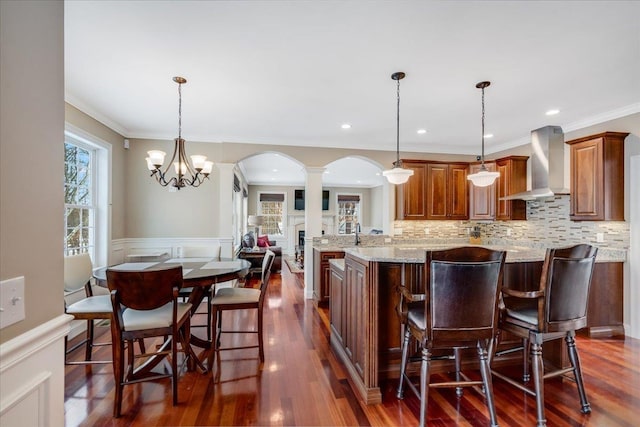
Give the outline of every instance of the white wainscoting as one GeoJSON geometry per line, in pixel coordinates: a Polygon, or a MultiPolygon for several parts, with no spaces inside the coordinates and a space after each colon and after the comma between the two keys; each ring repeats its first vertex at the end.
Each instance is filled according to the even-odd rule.
{"type": "Polygon", "coordinates": [[[64,426],[64,337],[68,333],[71,316],[63,314],[27,332],[0,345],[0,425],[9,427],[20,426],[64,426]]]}
{"type": "Polygon", "coordinates": [[[113,265],[126,262],[130,255],[165,253],[170,257],[178,257],[183,247],[204,247],[214,245],[220,245],[221,249],[221,257],[226,258],[232,258],[234,255],[234,249],[233,238],[229,237],[219,238],[129,238],[112,240],[109,258],[109,265],[113,265]]]}

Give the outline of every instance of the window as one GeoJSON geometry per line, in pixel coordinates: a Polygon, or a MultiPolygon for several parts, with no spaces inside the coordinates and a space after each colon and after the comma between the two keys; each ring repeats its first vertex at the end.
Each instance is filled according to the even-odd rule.
{"type": "Polygon", "coordinates": [[[68,123],[65,126],[64,156],[65,161],[64,178],[65,199],[64,222],[64,238],[63,247],[65,256],[82,253],[89,253],[96,268],[109,265],[110,231],[111,172],[112,144],[99,139],[68,123]]]}
{"type": "Polygon", "coordinates": [[[83,253],[89,253],[95,260],[95,232],[96,214],[95,181],[95,151],[66,141],[64,146],[65,150],[65,213],[64,218],[65,224],[64,255],[73,255],[83,253]]]}
{"type": "Polygon", "coordinates": [[[355,228],[359,221],[360,199],[360,195],[352,195],[338,194],[337,197],[338,225],[338,234],[351,234],[355,233],[355,228]]]}
{"type": "Polygon", "coordinates": [[[284,235],[284,219],[286,215],[285,193],[259,193],[259,204],[258,209],[259,213],[263,218],[263,223],[261,227],[261,233],[266,234],[271,236],[275,235],[282,236],[284,235]]]}

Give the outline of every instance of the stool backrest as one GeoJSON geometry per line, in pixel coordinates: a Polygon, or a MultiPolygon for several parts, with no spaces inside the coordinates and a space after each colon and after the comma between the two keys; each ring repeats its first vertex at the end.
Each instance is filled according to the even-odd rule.
{"type": "Polygon", "coordinates": [[[476,247],[466,247],[443,251],[427,251],[427,274],[425,278],[428,282],[425,302],[426,332],[431,346],[435,347],[442,346],[447,347],[476,341],[480,339],[492,339],[495,335],[498,318],[498,302],[502,283],[504,262],[506,255],[504,251],[497,251],[476,247]]]}
{"type": "Polygon", "coordinates": [[[113,269],[107,269],[107,284],[111,292],[116,291],[118,295],[118,302],[124,306],[130,308],[137,310],[150,310],[158,308],[176,299],[178,290],[182,287],[183,279],[182,266],[175,266],[167,268],[165,267],[141,271],[129,271],[113,269]]]}
{"type": "Polygon", "coordinates": [[[539,329],[547,332],[575,330],[586,326],[589,291],[597,252],[597,248],[587,245],[578,245],[573,247],[547,250],[540,283],[540,289],[545,291],[545,298],[540,301],[544,304],[539,311],[539,329]]]}

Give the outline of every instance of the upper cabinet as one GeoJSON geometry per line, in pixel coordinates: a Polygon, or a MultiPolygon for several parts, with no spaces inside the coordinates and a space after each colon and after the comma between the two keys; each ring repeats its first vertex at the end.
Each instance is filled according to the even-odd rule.
{"type": "MultiPolygon", "coordinates": [[[[499,159],[494,162],[485,162],[486,168],[490,171],[498,171],[500,175],[494,184],[486,187],[478,187],[469,182],[469,218],[475,220],[526,220],[526,202],[522,200],[504,200],[505,197],[521,192],[526,191],[527,181],[526,172],[528,156],[511,156],[499,159]]],[[[474,173],[480,170],[482,164],[470,164],[470,173],[474,173]]]]}
{"type": "Polygon", "coordinates": [[[410,177],[407,183],[401,185],[396,188],[396,220],[431,220],[435,219],[452,220],[468,218],[467,163],[448,163],[419,160],[402,160],[403,167],[414,171],[414,175],[410,177]]]}
{"type": "MultiPolygon", "coordinates": [[[[496,189],[497,183],[484,187],[475,186],[471,181],[468,182],[469,190],[469,219],[474,220],[492,220],[496,218],[496,189]]],[[[479,172],[481,170],[482,164],[471,164],[469,167],[469,173],[472,174],[479,172]]],[[[496,171],[496,163],[492,162],[485,162],[486,169],[491,172],[496,171]]]]}
{"type": "Polygon", "coordinates": [[[571,220],[595,220],[624,221],[624,140],[629,133],[606,132],[565,142],[571,146],[571,182],[570,215],[571,220]]]}
{"type": "Polygon", "coordinates": [[[401,220],[427,220],[427,164],[425,161],[413,160],[402,160],[402,164],[403,168],[414,170],[414,173],[405,184],[400,185],[396,187],[396,219],[401,220]]]}
{"type": "Polygon", "coordinates": [[[467,180],[468,173],[476,173],[480,168],[481,164],[461,162],[452,163],[420,160],[403,160],[403,167],[414,170],[414,174],[406,183],[396,188],[396,220],[464,220],[468,219],[479,220],[526,220],[526,202],[522,200],[501,200],[501,198],[520,192],[526,191],[527,181],[527,156],[512,156],[484,163],[488,170],[500,172],[500,176],[495,183],[487,187],[476,187],[467,180]]]}
{"type": "Polygon", "coordinates": [[[497,190],[497,206],[496,219],[501,220],[526,220],[526,202],[523,200],[503,200],[503,198],[527,190],[527,156],[510,156],[496,160],[496,166],[497,170],[500,174],[496,184],[497,190]]]}
{"type": "Polygon", "coordinates": [[[429,162],[427,166],[427,220],[461,220],[469,218],[468,207],[468,186],[467,179],[468,163],[451,163],[429,162]]]}

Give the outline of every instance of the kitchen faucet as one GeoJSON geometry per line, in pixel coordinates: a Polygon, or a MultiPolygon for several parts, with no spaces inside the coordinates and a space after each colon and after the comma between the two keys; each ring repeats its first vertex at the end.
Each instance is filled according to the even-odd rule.
{"type": "Polygon", "coordinates": [[[360,223],[356,223],[355,228],[355,244],[356,246],[360,244],[361,243],[360,239],[359,234],[361,231],[360,223]]]}

